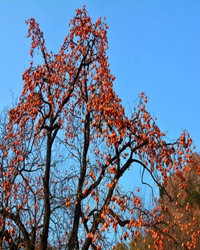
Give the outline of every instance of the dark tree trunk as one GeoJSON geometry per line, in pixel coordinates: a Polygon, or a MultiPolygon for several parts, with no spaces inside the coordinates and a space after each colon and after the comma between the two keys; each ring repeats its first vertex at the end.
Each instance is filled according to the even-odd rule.
{"type": "Polygon", "coordinates": [[[51,135],[51,131],[48,131],[47,134],[47,145],[46,162],[46,166],[44,178],[43,182],[44,188],[44,208],[45,206],[44,213],[44,219],[43,232],[41,238],[41,250],[45,250],[47,249],[48,239],[49,228],[50,216],[50,193],[49,186],[50,172],[51,160],[52,140],[51,135]]]}

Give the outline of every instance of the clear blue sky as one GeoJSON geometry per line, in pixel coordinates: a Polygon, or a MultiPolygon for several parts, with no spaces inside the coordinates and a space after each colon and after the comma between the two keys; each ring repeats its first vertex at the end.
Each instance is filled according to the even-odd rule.
{"type": "Polygon", "coordinates": [[[106,17],[109,28],[108,34],[109,46],[108,54],[112,72],[116,77],[114,88],[128,110],[136,104],[136,100],[140,92],[144,91],[149,97],[147,109],[151,114],[157,116],[160,128],[172,139],[178,138],[184,128],[190,132],[196,146],[196,151],[200,153],[200,34],[200,0],[170,0],[166,1],[162,0],[84,0],[12,0],[0,0],[0,99],[0,110],[6,105],[11,105],[13,92],[15,98],[19,96],[22,88],[22,73],[29,65],[29,56],[30,40],[26,39],[27,29],[24,21],[32,17],[36,19],[44,33],[48,49],[57,52],[69,30],[68,23],[75,13],[75,8],[80,8],[85,4],[90,15],[94,21],[101,16],[106,17]]]}

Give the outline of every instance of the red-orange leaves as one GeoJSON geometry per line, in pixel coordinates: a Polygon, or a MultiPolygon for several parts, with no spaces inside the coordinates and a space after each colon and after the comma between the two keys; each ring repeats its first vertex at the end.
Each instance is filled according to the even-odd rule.
{"type": "Polygon", "coordinates": [[[111,174],[115,174],[116,172],[117,171],[115,166],[111,166],[109,170],[111,174]]]}
{"type": "Polygon", "coordinates": [[[91,171],[88,172],[90,176],[93,180],[94,182],[96,179],[95,174],[91,171]]]}
{"type": "Polygon", "coordinates": [[[87,213],[89,209],[89,205],[87,203],[85,210],[87,213]]]}
{"type": "Polygon", "coordinates": [[[139,209],[141,206],[141,201],[139,197],[135,196],[133,201],[134,205],[138,207],[139,209]]]}
{"type": "Polygon", "coordinates": [[[66,202],[66,205],[67,207],[71,205],[71,202],[69,198],[68,198],[66,202]]]}

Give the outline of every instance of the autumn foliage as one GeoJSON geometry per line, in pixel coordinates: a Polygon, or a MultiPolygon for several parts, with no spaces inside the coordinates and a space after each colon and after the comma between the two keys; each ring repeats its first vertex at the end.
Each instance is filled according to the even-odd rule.
{"type": "MultiPolygon", "coordinates": [[[[169,142],[165,140],[165,133],[161,132],[154,119],[146,110],[147,96],[142,92],[139,98],[139,103],[133,110],[133,114],[128,117],[120,100],[113,88],[114,77],[110,71],[106,52],[108,48],[107,33],[108,26],[100,17],[94,24],[84,8],[78,9],[75,16],[70,22],[70,33],[66,37],[57,55],[47,50],[43,33],[40,29],[38,23],[32,18],[26,22],[28,26],[28,36],[31,40],[31,47],[30,52],[31,60],[29,68],[23,73],[23,89],[17,105],[8,112],[9,117],[7,122],[3,119],[1,123],[0,152],[0,176],[1,180],[0,199],[0,244],[3,249],[64,249],[112,249],[116,244],[117,240],[124,241],[140,235],[142,229],[147,227],[154,238],[154,245],[159,249],[164,249],[165,236],[168,232],[168,225],[164,226],[159,230],[155,231],[153,227],[154,219],[157,214],[162,215],[165,211],[177,213],[168,209],[168,199],[172,198],[167,188],[171,180],[169,177],[172,172],[180,188],[180,197],[176,197],[178,203],[182,201],[186,184],[184,176],[184,165],[191,161],[191,150],[192,140],[185,130],[177,141],[169,142]],[[155,184],[162,189],[168,198],[156,208],[156,203],[150,209],[142,209],[142,195],[138,189],[127,192],[121,189],[121,180],[125,172],[138,166],[142,167],[141,185],[150,185],[144,182],[143,176],[146,172],[155,184]],[[43,59],[43,63],[37,64],[37,55],[43,59]]],[[[195,249],[195,242],[199,232],[192,223],[188,234],[188,243],[183,245],[173,237],[171,241],[175,241],[185,249],[195,249]]],[[[190,206],[184,203],[185,210],[190,210],[190,206]]],[[[177,226],[182,230],[183,225],[177,222],[177,226]]]]}
{"type": "Polygon", "coordinates": [[[127,250],[144,250],[149,248],[152,249],[175,249],[179,250],[184,249],[199,249],[200,243],[200,236],[199,238],[200,230],[199,226],[200,216],[200,178],[199,174],[200,164],[200,155],[194,153],[189,164],[185,165],[184,168],[183,179],[177,180],[176,173],[170,175],[170,180],[166,188],[167,193],[163,192],[163,189],[160,189],[160,197],[157,203],[157,209],[160,208],[149,226],[145,227],[139,236],[134,236],[129,243],[130,244],[118,243],[116,250],[124,249],[127,250]],[[183,184],[187,187],[182,189],[183,184]],[[170,200],[168,196],[166,196],[170,194],[170,200]],[[161,237],[163,241],[159,241],[161,237]]]}
{"type": "Polygon", "coordinates": [[[164,243],[165,249],[198,249],[200,245],[200,229],[199,225],[200,219],[200,177],[199,173],[200,167],[200,156],[196,153],[192,155],[191,162],[183,167],[183,177],[180,179],[177,178],[176,174],[173,174],[169,177],[170,181],[166,188],[167,192],[171,197],[171,202],[166,196],[162,191],[161,193],[159,202],[161,208],[161,212],[156,220],[155,227],[156,231],[164,232],[164,243]]]}

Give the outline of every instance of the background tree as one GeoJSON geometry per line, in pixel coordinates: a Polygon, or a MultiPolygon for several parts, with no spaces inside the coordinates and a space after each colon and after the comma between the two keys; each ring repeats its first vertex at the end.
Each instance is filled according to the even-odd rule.
{"type": "Polygon", "coordinates": [[[199,227],[200,215],[200,191],[199,184],[200,178],[199,174],[200,164],[200,156],[197,154],[193,154],[192,157],[191,163],[185,166],[184,167],[183,180],[178,180],[175,174],[170,175],[170,184],[166,187],[172,198],[172,202],[168,202],[167,208],[165,204],[167,199],[166,195],[161,192],[161,197],[159,202],[162,207],[165,206],[165,208],[158,217],[158,220],[156,224],[156,230],[164,231],[164,240],[166,249],[198,249],[200,244],[199,227]],[[182,189],[184,184],[186,188],[182,189]]]}
{"type": "Polygon", "coordinates": [[[129,244],[129,248],[126,244],[127,249],[133,250],[140,249],[160,249],[160,245],[156,242],[158,241],[157,234],[162,234],[164,249],[175,249],[179,250],[186,249],[199,249],[200,241],[200,230],[199,226],[200,216],[200,178],[199,174],[200,166],[200,157],[197,153],[193,153],[191,163],[187,164],[189,165],[184,166],[184,174],[183,174],[185,189],[182,188],[183,182],[180,180],[177,181],[177,177],[175,173],[170,176],[170,181],[166,188],[167,192],[171,197],[171,201],[163,191],[163,189],[160,189],[160,198],[158,201],[158,207],[160,204],[160,212],[159,212],[150,226],[150,228],[145,228],[143,233],[138,236],[133,238],[129,244]],[[165,209],[161,209],[165,206],[165,209]]]}
{"type": "MultiPolygon", "coordinates": [[[[140,233],[141,228],[151,225],[157,213],[166,209],[167,205],[152,208],[148,210],[141,207],[141,198],[139,190],[125,191],[121,188],[120,181],[129,168],[138,166],[142,168],[141,184],[146,185],[151,188],[150,183],[145,183],[143,174],[147,173],[155,184],[170,198],[166,188],[170,179],[168,174],[173,173],[177,179],[183,181],[183,166],[190,161],[190,157],[192,140],[187,132],[183,132],[181,137],[177,140],[169,143],[164,140],[165,133],[161,132],[154,120],[146,110],[147,96],[141,92],[139,103],[130,117],[126,115],[120,99],[113,90],[113,82],[115,78],[110,72],[106,51],[108,44],[106,35],[108,26],[100,18],[93,24],[84,6],[83,9],[77,9],[76,14],[70,22],[70,34],[66,36],[58,54],[47,51],[43,34],[40,29],[38,23],[32,18],[26,22],[29,26],[28,35],[31,39],[31,59],[30,66],[23,74],[24,85],[17,105],[8,112],[9,117],[7,125],[2,125],[0,149],[1,165],[1,198],[0,202],[1,226],[0,242],[4,249],[47,249],[51,247],[58,249],[108,249],[115,245],[116,238],[125,241],[140,233]],[[43,63],[37,64],[37,54],[42,57],[43,63]]],[[[159,240],[159,244],[163,245],[163,232],[158,231],[156,236],[159,240]]],[[[150,231],[154,237],[156,232],[150,231]]]]}
{"type": "Polygon", "coordinates": [[[127,248],[126,244],[122,243],[119,243],[117,244],[115,249],[118,250],[128,250],[128,246],[127,248]]]}

